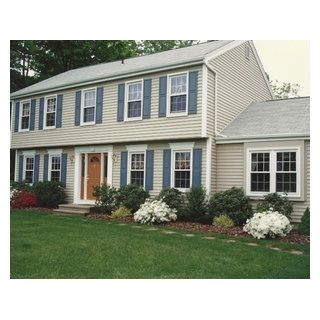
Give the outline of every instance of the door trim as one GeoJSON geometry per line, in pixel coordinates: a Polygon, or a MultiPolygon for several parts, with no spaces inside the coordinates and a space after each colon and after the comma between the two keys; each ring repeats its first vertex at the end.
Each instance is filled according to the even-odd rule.
{"type": "MultiPolygon", "coordinates": [[[[89,146],[75,147],[74,151],[75,153],[74,186],[74,204],[93,204],[96,202],[93,200],[84,200],[80,199],[81,187],[81,155],[86,154],[93,153],[108,153],[108,166],[107,171],[108,169],[107,183],[112,186],[112,168],[113,160],[112,162],[113,149],[113,145],[104,145],[102,146],[89,146]]],[[[101,163],[102,168],[103,163],[101,163]]]]}

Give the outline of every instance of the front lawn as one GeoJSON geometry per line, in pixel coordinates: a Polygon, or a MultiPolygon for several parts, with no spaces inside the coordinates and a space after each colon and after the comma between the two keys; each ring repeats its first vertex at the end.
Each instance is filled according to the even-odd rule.
{"type": "Polygon", "coordinates": [[[196,232],[157,226],[139,226],[132,224],[92,220],[79,217],[54,215],[49,213],[18,210],[13,210],[11,214],[11,278],[309,278],[309,245],[280,243],[276,241],[256,240],[238,237],[229,237],[221,235],[196,232]]]}

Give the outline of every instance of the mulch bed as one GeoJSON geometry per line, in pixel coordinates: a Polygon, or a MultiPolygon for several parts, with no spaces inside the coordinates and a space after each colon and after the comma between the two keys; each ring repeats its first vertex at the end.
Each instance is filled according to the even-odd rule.
{"type": "MultiPolygon", "coordinates": [[[[248,238],[252,238],[252,236],[245,232],[241,227],[223,228],[212,225],[207,225],[198,223],[177,221],[175,222],[170,222],[162,225],[166,226],[182,229],[194,231],[208,232],[213,233],[224,234],[230,236],[239,236],[248,238]]],[[[303,235],[299,234],[297,230],[292,230],[289,235],[283,238],[277,238],[280,242],[293,243],[310,244],[310,236],[303,235]]],[[[90,214],[85,217],[100,220],[116,221],[127,222],[134,222],[133,217],[129,217],[118,219],[113,218],[109,215],[99,214],[90,214]]]]}

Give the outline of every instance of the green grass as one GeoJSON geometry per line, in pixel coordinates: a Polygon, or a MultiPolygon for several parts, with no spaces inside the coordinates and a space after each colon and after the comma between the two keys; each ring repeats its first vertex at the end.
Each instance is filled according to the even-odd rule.
{"type": "Polygon", "coordinates": [[[275,241],[259,241],[245,238],[216,235],[214,240],[206,240],[201,237],[213,234],[198,233],[192,232],[196,236],[188,238],[182,235],[191,231],[173,229],[176,234],[165,234],[161,232],[171,228],[159,227],[157,231],[146,231],[151,226],[144,226],[139,229],[132,228],[132,224],[121,225],[115,222],[100,221],[74,217],[54,215],[47,213],[13,210],[11,214],[11,278],[309,278],[309,246],[288,244],[275,241]],[[284,250],[298,250],[303,251],[303,255],[295,255],[291,253],[271,250],[269,246],[275,246],[284,250]],[[256,247],[248,246],[247,242],[256,242],[260,245],[256,247]],[[225,239],[235,239],[236,243],[226,243],[225,239]]]}

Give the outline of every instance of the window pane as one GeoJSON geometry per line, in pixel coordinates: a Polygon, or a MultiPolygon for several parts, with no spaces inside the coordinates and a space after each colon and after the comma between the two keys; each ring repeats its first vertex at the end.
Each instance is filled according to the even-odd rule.
{"type": "Polygon", "coordinates": [[[33,170],[33,168],[34,158],[26,158],[26,170],[33,170]]]}
{"type": "Polygon", "coordinates": [[[84,122],[93,122],[94,120],[94,114],[95,108],[93,107],[89,108],[84,108],[84,122]]]}
{"type": "Polygon", "coordinates": [[[56,98],[49,98],[47,101],[47,112],[55,112],[56,106],[56,98]]]}
{"type": "Polygon", "coordinates": [[[30,114],[30,103],[24,103],[22,106],[22,116],[29,116],[30,114]]]}
{"type": "Polygon", "coordinates": [[[88,91],[84,93],[84,107],[90,107],[95,106],[95,91],[88,91]]]}
{"type": "Polygon", "coordinates": [[[34,182],[33,181],[33,171],[27,171],[26,169],[25,176],[25,182],[30,183],[34,182]]]}
{"type": "Polygon", "coordinates": [[[51,171],[51,181],[60,181],[60,171],[51,171]]]}
{"type": "Polygon", "coordinates": [[[292,192],[295,193],[296,191],[296,173],[277,173],[276,176],[276,191],[279,192],[283,192],[288,193],[292,192]]]}
{"type": "Polygon", "coordinates": [[[278,152],[277,155],[277,172],[282,171],[286,172],[291,171],[296,171],[296,152],[278,152]]]}
{"type": "Polygon", "coordinates": [[[269,192],[270,188],[270,174],[268,173],[251,173],[251,191],[256,192],[269,192]]]}
{"type": "Polygon", "coordinates": [[[144,171],[131,171],[131,184],[136,184],[140,186],[143,186],[144,182],[144,171]]]}
{"type": "Polygon", "coordinates": [[[190,171],[175,171],[175,175],[174,186],[176,188],[190,188],[190,171]]]}
{"type": "Polygon", "coordinates": [[[46,125],[47,127],[54,126],[55,126],[55,113],[47,113],[46,116],[46,125]]]}
{"type": "Polygon", "coordinates": [[[141,100],[142,98],[142,84],[140,81],[139,83],[129,84],[128,89],[129,87],[128,93],[129,91],[128,97],[128,101],[132,101],[141,100]]]}
{"type": "Polygon", "coordinates": [[[181,76],[177,76],[171,77],[171,94],[175,94],[186,93],[186,87],[187,79],[187,75],[179,75],[181,76]]]}
{"type": "Polygon", "coordinates": [[[252,153],[251,156],[251,171],[266,172],[268,172],[270,169],[270,157],[269,153],[252,153]]]}
{"type": "Polygon", "coordinates": [[[142,117],[141,116],[141,101],[136,101],[134,102],[129,102],[128,105],[128,118],[142,117]]]}
{"type": "Polygon", "coordinates": [[[51,169],[54,170],[60,170],[60,156],[53,156],[51,159],[51,169]]]}
{"type": "Polygon", "coordinates": [[[29,127],[29,116],[23,116],[21,120],[21,129],[28,129],[29,127]]]}
{"type": "Polygon", "coordinates": [[[144,170],[144,154],[132,154],[131,157],[131,170],[144,170]]]}
{"type": "Polygon", "coordinates": [[[190,170],[191,164],[190,157],[190,152],[176,152],[175,155],[175,169],[178,170],[190,170]]]}
{"type": "Polygon", "coordinates": [[[171,99],[170,108],[171,112],[185,112],[186,110],[186,95],[181,95],[177,96],[172,96],[171,99]]]}

